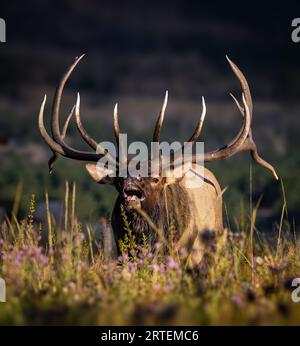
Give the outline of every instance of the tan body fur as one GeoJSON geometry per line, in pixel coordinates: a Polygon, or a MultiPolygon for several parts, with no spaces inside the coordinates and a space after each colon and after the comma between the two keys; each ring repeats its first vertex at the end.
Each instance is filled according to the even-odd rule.
{"type": "MultiPolygon", "coordinates": [[[[199,188],[187,188],[188,197],[193,216],[188,227],[182,235],[177,245],[178,250],[180,247],[189,248],[188,244],[192,242],[193,246],[193,263],[198,262],[202,259],[203,251],[200,236],[203,231],[210,230],[221,232],[223,231],[222,202],[222,194],[220,186],[217,180],[212,172],[205,168],[194,166],[193,168],[199,175],[199,177],[203,182],[199,188]]],[[[186,184],[186,181],[190,179],[186,175],[180,184],[186,184]]]]}

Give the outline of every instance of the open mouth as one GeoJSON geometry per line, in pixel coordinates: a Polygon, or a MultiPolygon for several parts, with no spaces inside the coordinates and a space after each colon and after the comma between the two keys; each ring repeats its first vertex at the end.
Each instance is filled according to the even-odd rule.
{"type": "Polygon", "coordinates": [[[132,186],[125,189],[124,190],[124,197],[127,202],[140,202],[144,200],[145,198],[142,192],[139,188],[132,186]]]}

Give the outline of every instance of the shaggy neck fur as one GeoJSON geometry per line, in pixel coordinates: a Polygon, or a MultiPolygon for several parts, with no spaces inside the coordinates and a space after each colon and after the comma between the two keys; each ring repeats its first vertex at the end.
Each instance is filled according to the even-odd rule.
{"type": "MultiPolygon", "coordinates": [[[[144,210],[158,229],[163,230],[164,239],[170,244],[175,243],[186,228],[190,219],[190,210],[187,192],[180,184],[172,184],[167,186],[156,194],[155,199],[150,207],[145,206],[144,210]]],[[[136,242],[139,244],[142,240],[142,234],[146,235],[148,241],[152,246],[159,241],[159,237],[156,231],[152,229],[143,216],[136,212],[131,212],[127,214],[130,222],[131,228],[136,237],[136,242]]]]}

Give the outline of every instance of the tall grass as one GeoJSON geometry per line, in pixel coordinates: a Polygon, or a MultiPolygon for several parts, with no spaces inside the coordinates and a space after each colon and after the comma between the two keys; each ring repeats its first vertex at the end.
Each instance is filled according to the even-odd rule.
{"type": "MultiPolygon", "coordinates": [[[[0,324],[169,324],[221,325],[242,324],[300,324],[300,305],[291,301],[291,280],[295,277],[300,277],[299,244],[296,235],[283,217],[287,215],[286,198],[283,203],[284,212],[278,228],[278,237],[274,242],[257,230],[255,224],[259,209],[259,201],[253,204],[247,227],[244,218],[245,211],[241,210],[241,223],[238,230],[226,229],[220,236],[210,229],[199,236],[206,247],[201,264],[193,268],[185,266],[183,249],[163,254],[148,248],[146,236],[141,247],[136,245],[129,223],[124,231],[124,239],[121,243],[122,255],[116,260],[110,258],[105,250],[108,246],[110,229],[106,224],[100,231],[95,227],[83,224],[76,218],[76,187],[74,183],[70,191],[66,181],[64,226],[57,225],[49,209],[49,198],[46,192],[46,224],[37,224],[34,217],[35,201],[33,195],[29,203],[28,217],[23,220],[17,220],[16,208],[1,226],[0,237],[0,277],[5,279],[7,291],[6,303],[0,303],[0,324]],[[97,232],[102,232],[103,242],[98,242],[97,232]]],[[[165,241],[159,229],[150,225],[159,234],[161,245],[165,241]]]]}

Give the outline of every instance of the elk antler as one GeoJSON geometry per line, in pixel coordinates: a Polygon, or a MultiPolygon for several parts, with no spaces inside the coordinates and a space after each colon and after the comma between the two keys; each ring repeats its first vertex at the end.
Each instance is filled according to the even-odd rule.
{"type": "MultiPolygon", "coordinates": [[[[52,170],[53,163],[57,156],[57,154],[77,160],[86,161],[97,161],[106,155],[106,151],[101,146],[97,145],[96,141],[91,138],[84,129],[81,122],[79,110],[80,100],[78,93],[75,109],[77,127],[82,137],[91,147],[100,153],[95,153],[77,150],[69,146],[64,140],[65,135],[69,122],[74,110],[74,107],[66,122],[62,134],[59,127],[59,117],[62,94],[65,84],[76,66],[85,55],[81,55],[80,57],[76,58],[74,62],[67,70],[63,76],[56,90],[53,103],[52,110],[51,122],[52,138],[47,132],[44,125],[44,121],[43,117],[46,100],[46,96],[45,96],[40,108],[39,115],[39,126],[40,132],[45,141],[50,147],[54,154],[49,162],[49,169],[52,170]]],[[[112,157],[107,154],[107,159],[115,164],[116,163],[112,157]]]]}
{"type": "Polygon", "coordinates": [[[248,83],[245,77],[238,67],[226,56],[231,68],[239,80],[243,91],[243,101],[244,107],[241,106],[235,97],[231,94],[239,110],[244,118],[244,124],[242,128],[239,132],[237,136],[228,144],[224,147],[212,152],[204,153],[204,161],[206,162],[228,157],[229,157],[241,151],[249,150],[254,161],[271,171],[276,179],[278,180],[278,177],[274,167],[260,157],[257,151],[257,147],[253,139],[252,135],[251,126],[253,107],[253,103],[248,83]]]}
{"type": "MultiPolygon", "coordinates": [[[[260,157],[257,151],[257,148],[252,136],[251,125],[253,109],[253,104],[251,94],[248,83],[244,75],[234,63],[226,56],[231,68],[239,80],[243,91],[243,103],[244,107],[240,105],[237,99],[231,94],[230,94],[237,106],[240,112],[243,116],[243,124],[237,135],[226,145],[216,150],[204,153],[204,154],[193,155],[192,160],[193,163],[202,160],[205,162],[209,162],[214,161],[232,156],[239,152],[249,150],[254,161],[271,171],[278,181],[278,177],[274,168],[274,167],[260,157]]],[[[203,111],[198,126],[200,134],[205,114],[204,110],[205,104],[203,101],[203,111]]],[[[197,128],[190,140],[193,144],[197,138],[195,135],[197,128]]],[[[178,165],[178,161],[174,160],[174,165],[178,165]]]]}
{"type": "Polygon", "coordinates": [[[116,103],[114,110],[114,132],[118,150],[118,154],[119,160],[120,162],[124,162],[126,161],[125,144],[121,139],[120,141],[120,130],[118,112],[118,104],[116,103]]]}
{"type": "Polygon", "coordinates": [[[164,118],[165,112],[167,106],[168,98],[168,89],[165,94],[165,96],[163,104],[158,118],[156,122],[155,129],[153,135],[153,142],[159,142],[160,140],[160,133],[164,118]]]}
{"type": "Polygon", "coordinates": [[[80,95],[81,94],[77,93],[76,108],[75,114],[76,120],[76,125],[78,130],[82,137],[85,141],[92,149],[97,150],[97,142],[87,133],[82,124],[80,114],[80,95]]]}
{"type": "MultiPolygon", "coordinates": [[[[271,171],[276,179],[278,180],[278,176],[273,166],[260,157],[258,153],[257,148],[252,136],[252,132],[251,127],[248,134],[248,136],[245,141],[241,150],[249,150],[254,161],[271,171]]],[[[253,108],[253,104],[249,86],[245,77],[236,65],[226,56],[226,60],[227,59],[233,71],[236,75],[240,81],[243,90],[245,94],[246,101],[248,105],[252,115],[253,108]]],[[[245,116],[245,111],[233,94],[230,94],[237,106],[239,110],[243,117],[245,116]]]]}
{"type": "MultiPolygon", "coordinates": [[[[160,133],[164,118],[166,108],[168,100],[168,91],[166,91],[164,101],[158,118],[156,122],[155,129],[153,135],[153,142],[159,142],[160,140],[160,133]]],[[[203,125],[206,112],[206,107],[204,97],[202,97],[202,107],[203,109],[197,125],[192,136],[191,137],[188,142],[194,144],[199,136],[201,132],[203,125]]]]}
{"type": "MultiPolygon", "coordinates": [[[[74,112],[75,106],[73,106],[71,111],[65,122],[62,133],[62,138],[64,139],[66,135],[69,124],[74,112]]],[[[58,156],[56,152],[53,152],[53,154],[50,158],[48,162],[49,173],[51,174],[53,169],[54,162],[58,159],[58,156]]]]}
{"type": "Polygon", "coordinates": [[[192,144],[194,144],[197,140],[202,130],[203,125],[206,113],[206,106],[204,97],[202,95],[202,112],[200,116],[199,121],[193,134],[189,140],[188,142],[192,144]]]}

